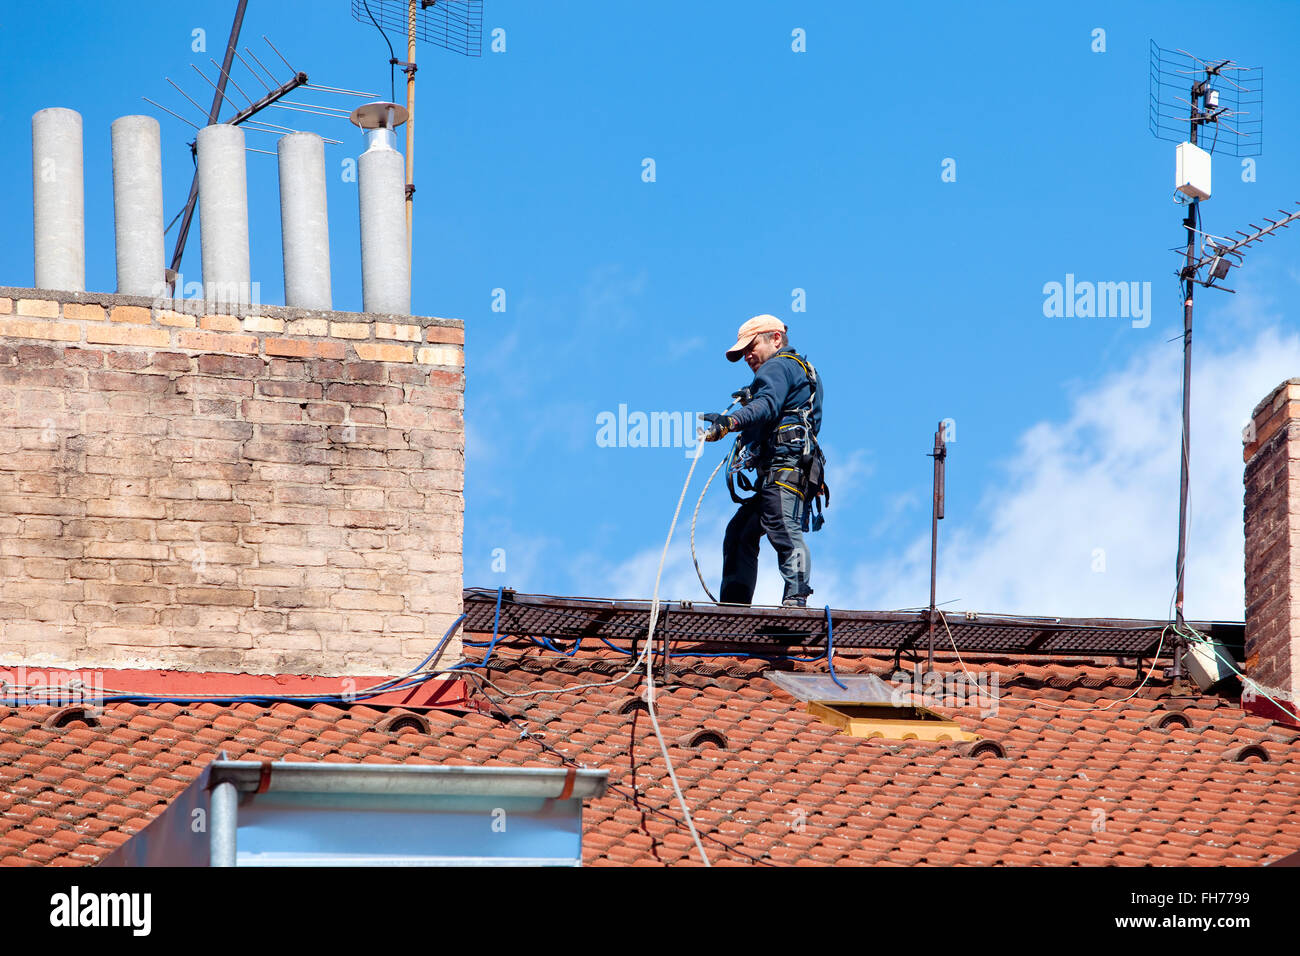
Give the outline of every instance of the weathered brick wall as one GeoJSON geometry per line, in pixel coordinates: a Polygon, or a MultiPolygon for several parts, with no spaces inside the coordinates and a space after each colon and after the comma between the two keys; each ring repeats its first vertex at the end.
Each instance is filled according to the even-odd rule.
{"type": "MultiPolygon", "coordinates": [[[[463,325],[451,320],[318,312],[264,306],[196,316],[192,302],[0,288],[0,663],[35,663],[313,674],[399,674],[420,661],[461,611],[463,488],[463,325]]],[[[459,640],[450,643],[442,662],[459,660],[459,640]]]]}
{"type": "Polygon", "coordinates": [[[1265,687],[1286,692],[1300,701],[1300,608],[1295,599],[1300,582],[1300,379],[1292,379],[1279,385],[1255,410],[1245,436],[1245,527],[1246,673],[1265,687]]]}

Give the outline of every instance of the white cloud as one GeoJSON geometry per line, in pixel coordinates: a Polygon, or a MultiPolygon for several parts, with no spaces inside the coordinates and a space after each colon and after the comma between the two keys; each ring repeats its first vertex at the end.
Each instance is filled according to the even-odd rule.
{"type": "Polygon", "coordinates": [[[612,328],[625,326],[635,321],[641,298],[648,285],[648,272],[643,269],[629,276],[621,265],[613,264],[592,269],[582,290],[582,303],[581,318],[584,323],[607,330],[612,328]]]}
{"type": "Polygon", "coordinates": [[[827,461],[826,482],[830,489],[832,496],[846,496],[861,484],[866,479],[872,476],[876,469],[874,464],[868,460],[868,451],[861,449],[856,449],[843,458],[834,448],[827,446],[824,448],[827,461]]]}
{"type": "Polygon", "coordinates": [[[683,358],[687,355],[704,347],[706,343],[704,337],[697,336],[686,339],[675,340],[668,345],[667,356],[670,361],[675,362],[683,358]]]}
{"type": "Polygon", "coordinates": [[[925,499],[928,510],[931,506],[928,493],[924,498],[920,491],[912,490],[891,495],[884,500],[880,509],[881,515],[873,525],[871,531],[872,537],[879,537],[887,533],[899,524],[906,517],[908,512],[918,508],[925,499]]]}
{"type": "MultiPolygon", "coordinates": [[[[1178,342],[1154,344],[1134,358],[1128,367],[1079,393],[1065,421],[1035,423],[1024,432],[999,481],[984,494],[978,515],[950,514],[940,529],[939,600],[959,599],[956,606],[969,609],[1053,615],[1165,617],[1168,613],[1173,589],[1177,535],[1181,394],[1181,349],[1178,342]]],[[[1189,618],[1240,620],[1244,617],[1241,429],[1254,406],[1277,384],[1300,370],[1300,337],[1267,328],[1240,345],[1213,352],[1203,346],[1194,352],[1189,556],[1187,567],[1186,612],[1189,618]]],[[[929,534],[914,540],[901,555],[859,563],[847,577],[848,591],[834,590],[833,605],[845,607],[885,608],[928,603],[929,534]]]]}

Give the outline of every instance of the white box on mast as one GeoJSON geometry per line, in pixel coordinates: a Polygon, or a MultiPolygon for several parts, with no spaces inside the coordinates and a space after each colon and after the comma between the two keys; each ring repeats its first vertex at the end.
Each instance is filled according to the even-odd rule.
{"type": "Polygon", "coordinates": [[[1176,189],[1192,199],[1201,200],[1211,198],[1211,155],[1191,142],[1183,142],[1176,147],[1176,189]]]}

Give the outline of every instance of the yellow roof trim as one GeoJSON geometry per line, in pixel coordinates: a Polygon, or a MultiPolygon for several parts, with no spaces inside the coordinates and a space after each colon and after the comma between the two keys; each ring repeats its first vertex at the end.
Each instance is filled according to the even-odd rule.
{"type": "MultiPolygon", "coordinates": [[[[959,724],[920,707],[912,708],[920,719],[888,718],[877,716],[860,716],[844,712],[841,708],[852,709],[853,705],[836,704],[832,702],[809,701],[806,708],[810,714],[854,737],[904,740],[913,739],[931,742],[966,742],[981,739],[979,735],[962,730],[959,724]]],[[[907,712],[900,708],[900,713],[907,712]]]]}

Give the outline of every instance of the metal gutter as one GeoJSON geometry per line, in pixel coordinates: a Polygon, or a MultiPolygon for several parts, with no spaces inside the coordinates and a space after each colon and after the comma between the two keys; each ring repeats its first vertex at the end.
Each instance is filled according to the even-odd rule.
{"type": "Polygon", "coordinates": [[[268,792],[380,794],[422,796],[490,796],[586,800],[602,796],[607,788],[608,770],[585,769],[407,765],[326,764],[216,760],[210,763],[213,785],[230,784],[241,793],[263,793],[268,792]]]}

